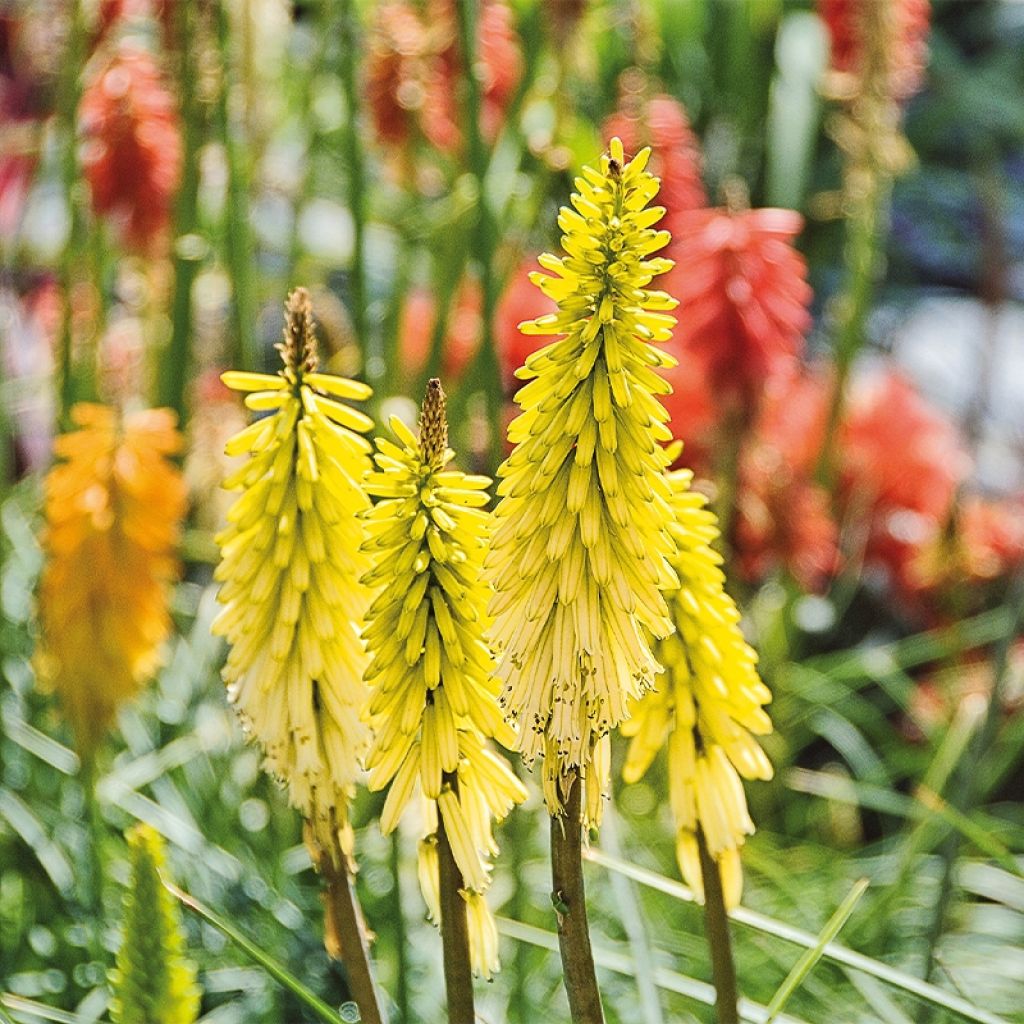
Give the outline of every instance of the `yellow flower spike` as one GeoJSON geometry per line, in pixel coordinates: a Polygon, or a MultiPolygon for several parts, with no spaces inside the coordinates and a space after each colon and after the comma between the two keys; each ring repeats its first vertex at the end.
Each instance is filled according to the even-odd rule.
{"type": "Polygon", "coordinates": [[[74,731],[78,751],[88,760],[111,725],[118,706],[135,695],[159,665],[160,648],[171,627],[168,605],[170,587],[179,572],[175,552],[186,503],[186,488],[180,472],[169,459],[183,446],[172,411],[163,408],[119,416],[115,410],[98,404],[80,403],[71,408],[71,418],[78,429],[57,438],[53,449],[59,461],[47,476],[45,487],[46,527],[42,542],[48,559],[39,585],[41,639],[36,663],[41,685],[55,689],[74,731]]]}
{"type": "Polygon", "coordinates": [[[219,599],[225,606],[213,626],[232,646],[223,672],[230,698],[265,755],[265,768],[286,784],[291,803],[310,821],[316,841],[326,850],[351,849],[347,810],[369,733],[359,714],[367,693],[363,678],[366,660],[359,634],[368,597],[358,580],[368,564],[361,547],[364,536],[361,515],[370,505],[360,483],[371,467],[369,442],[358,434],[372,422],[342,402],[367,398],[371,390],[362,383],[319,373],[310,299],[304,288],[289,295],[280,373],[227,372],[221,377],[228,387],[245,392],[248,408],[268,412],[227,442],[228,454],[249,455],[246,464],[224,482],[227,488],[241,492],[228,514],[229,526],[217,537],[223,555],[215,577],[222,582],[219,599]]]}
{"type": "Polygon", "coordinates": [[[665,637],[674,629],[661,591],[677,582],[667,560],[674,548],[668,531],[670,491],[664,478],[668,415],[656,397],[671,390],[654,369],[675,363],[652,345],[670,337],[674,299],[648,287],[654,277],[672,267],[669,260],[651,255],[667,243],[669,234],[651,229],[665,210],[646,206],[658,190],[658,181],[645,171],[649,149],[626,163],[620,140],[613,139],[599,171],[586,168],[571,202],[559,215],[565,257],[543,256],[539,262],[552,276],[536,273],[531,280],[558,303],[559,311],[520,325],[523,333],[561,337],[531,355],[516,376],[528,382],[515,397],[523,412],[508,428],[515,449],[499,470],[497,524],[485,568],[495,590],[493,639],[500,653],[501,702],[509,719],[519,722],[519,746],[527,763],[543,755],[545,797],[551,814],[561,814],[573,778],[579,773],[588,783],[583,815],[597,825],[607,784],[607,752],[601,741],[628,715],[627,704],[650,688],[659,669],[648,636],[665,637]]]}
{"type": "Polygon", "coordinates": [[[373,564],[363,583],[382,588],[367,613],[365,636],[371,659],[366,675],[371,691],[367,712],[376,737],[367,759],[371,789],[390,787],[381,818],[382,831],[390,833],[417,792],[426,805],[427,837],[420,843],[419,880],[432,920],[438,921],[440,913],[436,828],[440,815],[465,887],[473,971],[489,977],[498,968],[492,918],[481,895],[490,884],[491,858],[498,852],[491,831],[492,820],[501,820],[527,793],[506,762],[486,742],[504,731],[497,704],[492,657],[484,641],[489,590],[482,578],[482,564],[490,526],[486,490],[490,480],[446,468],[454,455],[448,446],[443,390],[436,379],[428,385],[418,438],[396,418],[390,424],[395,440],[377,439],[376,471],[367,478],[367,491],[380,500],[367,514],[366,550],[373,564]]]}
{"type": "Polygon", "coordinates": [[[622,730],[631,740],[623,772],[625,781],[634,782],[642,776],[662,747],[668,744],[670,800],[677,829],[677,857],[682,875],[702,900],[703,884],[697,840],[697,827],[703,831],[710,855],[719,861],[727,907],[738,905],[742,888],[739,848],[754,828],[748,812],[741,779],[771,779],[772,767],[754,736],[770,733],[772,726],[763,706],[770,701],[770,693],[758,676],[756,655],[744,638],[739,625],[740,614],[725,589],[720,557],[711,546],[719,534],[715,515],[707,508],[705,497],[689,489],[693,474],[685,469],[668,474],[674,518],[671,528],[678,550],[672,560],[680,586],[667,595],[677,632],[659,643],[655,651],[666,669],[658,689],[639,700],[622,730]]]}

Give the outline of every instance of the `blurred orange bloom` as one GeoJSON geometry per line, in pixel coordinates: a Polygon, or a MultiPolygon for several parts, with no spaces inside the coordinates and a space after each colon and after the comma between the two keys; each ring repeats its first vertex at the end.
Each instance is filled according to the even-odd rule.
{"type": "Polygon", "coordinates": [[[791,210],[761,209],[732,212],[726,209],[706,209],[681,214],[673,219],[673,246],[666,252],[677,264],[666,276],[663,288],[681,302],[675,336],[683,350],[704,362],[720,408],[738,405],[745,418],[753,415],[767,381],[793,363],[803,348],[804,336],[812,323],[808,308],[812,293],[806,279],[806,261],[791,243],[802,227],[802,217],[791,210]]]}
{"type": "Polygon", "coordinates": [[[49,473],[45,486],[46,526],[42,541],[47,557],[39,588],[39,615],[42,634],[37,659],[40,681],[57,692],[84,757],[92,753],[109,728],[119,704],[133,697],[159,664],[159,650],[171,627],[168,606],[169,587],[179,571],[175,551],[186,504],[186,490],[180,471],[167,459],[182,448],[172,412],[164,409],[135,412],[120,420],[113,408],[82,402],[72,408],[71,418],[79,429],[55,439],[54,450],[59,461],[49,473]]]}
{"type": "Polygon", "coordinates": [[[950,518],[957,489],[970,471],[970,461],[954,423],[927,403],[899,371],[889,370],[864,380],[854,387],[839,434],[840,468],[840,497],[852,529],[863,523],[866,561],[887,569],[897,584],[913,589],[910,568],[915,555],[938,536],[950,518]]]}
{"type": "Polygon", "coordinates": [[[547,343],[549,339],[524,334],[518,329],[521,323],[558,310],[556,303],[530,282],[528,274],[542,270],[535,257],[523,261],[510,277],[507,286],[496,307],[494,322],[494,336],[506,392],[515,392],[521,384],[514,376],[515,371],[524,364],[530,354],[547,343]]]}
{"type": "Polygon", "coordinates": [[[180,176],[182,153],[179,122],[174,96],[166,86],[157,62],[148,52],[128,45],[120,47],[86,84],[79,109],[80,129],[85,142],[82,152],[82,168],[91,190],[93,208],[98,215],[109,218],[119,229],[124,246],[145,252],[166,238],[172,207],[180,176]]]}
{"type": "MultiPolygon", "coordinates": [[[[482,290],[478,280],[466,275],[460,284],[449,313],[445,336],[442,343],[441,372],[446,379],[455,380],[459,378],[479,348],[482,332],[482,290]]],[[[437,302],[432,292],[427,288],[415,287],[405,297],[400,320],[399,343],[400,361],[406,380],[411,381],[426,368],[438,315],[437,302]]]]}

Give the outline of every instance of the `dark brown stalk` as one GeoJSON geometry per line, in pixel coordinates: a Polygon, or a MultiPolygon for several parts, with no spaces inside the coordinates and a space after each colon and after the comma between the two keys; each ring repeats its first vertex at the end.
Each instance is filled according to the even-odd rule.
{"type": "Polygon", "coordinates": [[[716,1017],[718,1024],[739,1024],[737,982],[721,876],[717,862],[710,855],[702,832],[698,832],[698,843],[705,898],[704,910],[706,934],[711,956],[713,981],[716,993],[716,1017]]]}
{"type": "Polygon", "coordinates": [[[604,1018],[589,935],[582,862],[582,785],[578,778],[572,778],[565,802],[564,815],[551,817],[552,901],[556,909],[559,941],[565,985],[573,1024],[603,1024],[604,1018]]]}
{"type": "MultiPolygon", "coordinates": [[[[441,915],[440,924],[449,1024],[474,1024],[475,1018],[473,983],[471,970],[466,903],[460,892],[464,885],[462,874],[456,863],[444,825],[443,815],[439,813],[437,835],[439,867],[439,900],[441,915]]],[[[444,781],[455,789],[458,783],[453,774],[447,772],[444,781]]]]}
{"type": "Polygon", "coordinates": [[[354,888],[354,880],[347,858],[342,849],[335,830],[334,850],[318,850],[318,867],[326,883],[325,902],[325,946],[329,955],[344,965],[350,993],[358,1007],[363,1024],[385,1024],[386,1018],[371,970],[367,932],[354,888]]]}

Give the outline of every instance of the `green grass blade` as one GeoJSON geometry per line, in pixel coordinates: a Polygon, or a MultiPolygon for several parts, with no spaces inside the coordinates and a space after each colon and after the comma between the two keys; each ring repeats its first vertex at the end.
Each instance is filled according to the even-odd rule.
{"type": "Polygon", "coordinates": [[[806,951],[797,961],[769,1003],[767,1024],[774,1022],[790,997],[799,988],[821,958],[827,945],[834,940],[849,918],[869,885],[867,878],[862,878],[855,885],[822,930],[814,947],[806,951]]]}
{"type": "MultiPolygon", "coordinates": [[[[713,1006],[715,1001],[715,991],[712,985],[663,967],[654,967],[651,972],[654,982],[659,988],[688,998],[707,1006],[713,1006]]],[[[558,951],[558,939],[555,933],[506,918],[497,917],[499,932],[517,941],[528,943],[554,952],[558,951]]],[[[634,969],[633,960],[629,954],[594,945],[593,952],[596,964],[604,969],[632,978],[634,969]]],[[[768,1024],[768,1009],[762,1005],[742,998],[739,1003],[740,1018],[743,1024],[768,1024]]],[[[798,1018],[784,1015],[776,1019],[781,1024],[806,1024],[798,1018]]]]}
{"type": "Polygon", "coordinates": [[[14,1024],[13,1020],[4,1010],[35,1020],[49,1021],[55,1024],[79,1024],[80,1019],[77,1014],[58,1009],[36,1001],[10,993],[1,993],[0,998],[0,1021],[4,1024],[14,1024]]]}
{"type": "Polygon", "coordinates": [[[340,1015],[297,978],[279,961],[245,936],[225,919],[190,895],[165,879],[163,884],[184,906],[218,930],[234,943],[237,947],[311,1010],[320,1019],[331,1024],[344,1024],[340,1015]]]}
{"type": "MultiPolygon", "coordinates": [[[[977,1024],[1009,1024],[1004,1018],[975,1006],[965,999],[877,960],[830,941],[824,948],[823,957],[837,964],[868,974],[926,1002],[977,1024]]],[[[594,847],[584,854],[591,860],[665,894],[686,902],[695,902],[694,895],[688,887],[649,870],[613,858],[594,847]]],[[[817,937],[810,933],[759,913],[741,907],[731,912],[730,917],[735,922],[811,950],[817,944],[817,937]]]]}

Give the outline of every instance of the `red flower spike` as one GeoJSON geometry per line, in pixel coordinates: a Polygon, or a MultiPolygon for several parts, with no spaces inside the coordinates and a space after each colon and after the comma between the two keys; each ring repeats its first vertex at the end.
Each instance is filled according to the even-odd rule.
{"type": "Polygon", "coordinates": [[[887,0],[876,5],[868,0],[818,0],[818,11],[828,30],[831,42],[831,65],[833,70],[863,78],[868,44],[869,18],[880,20],[888,12],[888,23],[880,25],[890,36],[885,41],[889,67],[888,85],[890,98],[903,102],[921,89],[928,53],[927,46],[930,18],[930,0],[887,0]]]}
{"type": "Polygon", "coordinates": [[[746,416],[752,415],[768,381],[793,363],[803,350],[805,333],[812,323],[808,308],[812,293],[806,279],[806,261],[792,244],[802,225],[802,217],[793,211],[769,208],[734,212],[722,208],[688,212],[673,218],[674,243],[668,253],[677,263],[664,280],[664,290],[681,301],[675,335],[683,348],[706,363],[710,386],[723,398],[722,405],[739,403],[746,416]]]}
{"type": "Polygon", "coordinates": [[[165,86],[157,63],[148,52],[132,47],[122,47],[86,86],[79,110],[80,126],[85,142],[82,155],[83,173],[90,185],[94,212],[117,223],[127,248],[146,251],[166,234],[181,167],[181,144],[179,123],[173,95],[165,86]]]}

